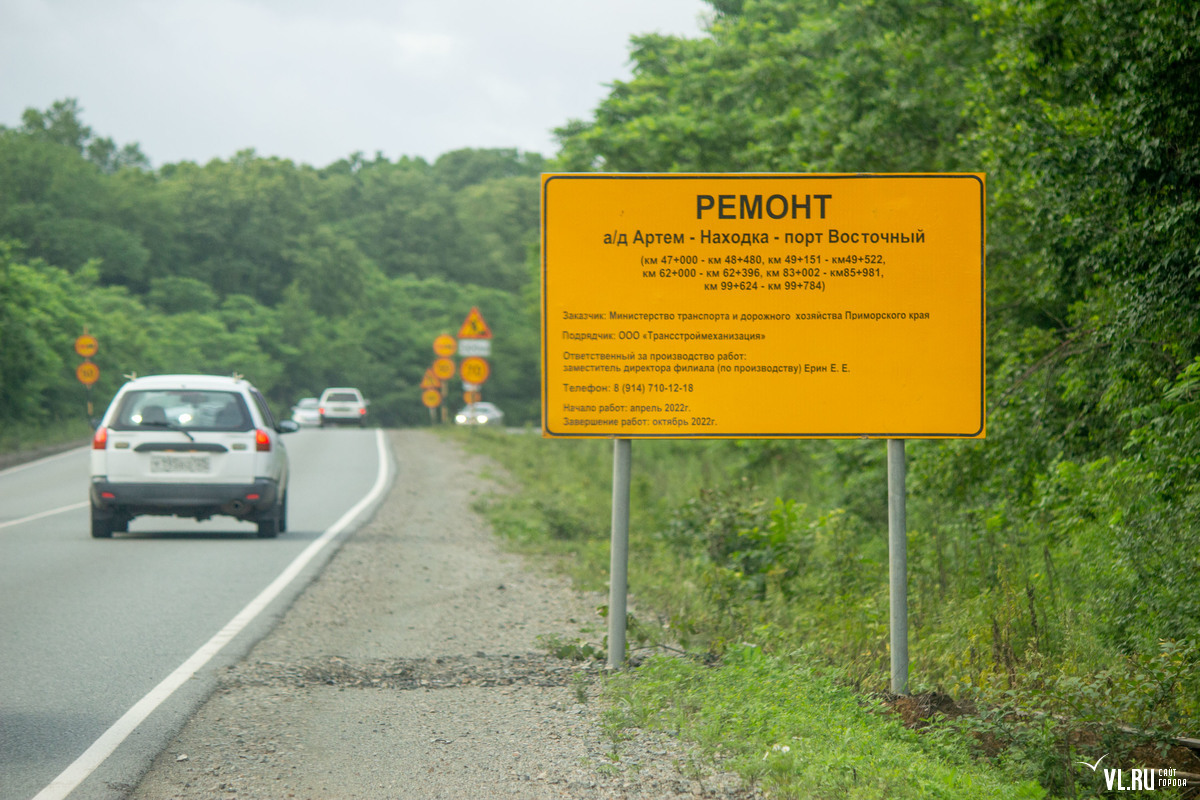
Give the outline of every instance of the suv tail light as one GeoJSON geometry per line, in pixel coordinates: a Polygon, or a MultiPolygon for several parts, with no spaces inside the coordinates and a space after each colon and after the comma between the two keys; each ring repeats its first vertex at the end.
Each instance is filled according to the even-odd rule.
{"type": "Polygon", "coordinates": [[[108,437],[107,428],[103,427],[98,427],[95,431],[92,443],[92,449],[97,450],[102,450],[106,449],[107,439],[108,437]]]}
{"type": "Polygon", "coordinates": [[[256,451],[261,452],[270,452],[271,448],[271,440],[269,434],[264,429],[256,429],[255,436],[256,451]]]}

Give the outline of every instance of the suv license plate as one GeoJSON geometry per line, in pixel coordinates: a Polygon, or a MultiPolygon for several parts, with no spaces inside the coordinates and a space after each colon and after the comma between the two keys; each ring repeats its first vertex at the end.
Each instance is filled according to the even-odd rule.
{"type": "Polygon", "coordinates": [[[192,474],[209,472],[211,467],[211,456],[204,454],[151,454],[150,473],[185,473],[192,474]]]}

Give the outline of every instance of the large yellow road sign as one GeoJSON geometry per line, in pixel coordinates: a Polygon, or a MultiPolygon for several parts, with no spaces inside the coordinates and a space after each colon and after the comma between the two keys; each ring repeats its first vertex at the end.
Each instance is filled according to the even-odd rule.
{"type": "Polygon", "coordinates": [[[796,175],[792,174],[546,174],[542,181],[542,308],[543,434],[550,437],[689,438],[979,438],[985,434],[984,308],[985,180],[982,174],[796,175]]]}

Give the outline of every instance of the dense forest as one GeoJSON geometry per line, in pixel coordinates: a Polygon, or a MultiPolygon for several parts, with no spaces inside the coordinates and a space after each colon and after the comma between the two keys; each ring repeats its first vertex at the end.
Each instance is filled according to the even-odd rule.
{"type": "Polygon", "coordinates": [[[151,169],[136,144],[121,146],[90,132],[77,100],[59,100],[46,110],[27,109],[20,128],[0,130],[0,427],[36,430],[85,415],[84,391],[75,377],[74,339],[86,328],[101,345],[94,359],[101,376],[93,391],[101,410],[128,373],[189,372],[242,373],[257,383],[283,414],[301,396],[316,395],[327,385],[358,385],[371,400],[373,418],[387,425],[429,423],[418,386],[433,359],[432,342],[439,333],[456,333],[473,306],[478,306],[494,336],[492,371],[484,394],[502,405],[516,423],[537,419],[537,335],[532,254],[538,227],[537,175],[543,170],[543,157],[509,150],[465,150],[447,153],[431,164],[420,159],[368,160],[358,153],[320,169],[245,152],[201,166],[187,162],[151,169]]]}
{"type": "MultiPolygon", "coordinates": [[[[1188,0],[709,0],[712,15],[702,38],[639,35],[631,41],[632,78],[614,82],[590,119],[563,121],[553,158],[507,150],[457,150],[435,160],[349,157],[322,168],[241,152],[230,160],[150,166],[137,148],[93,135],[74,100],[61,100],[0,135],[0,427],[40,427],[83,414],[72,343],[85,325],[100,340],[98,399],[112,394],[126,372],[207,370],[248,374],[282,407],[331,383],[360,385],[384,425],[425,424],[417,389],[436,334],[455,330],[470,307],[478,305],[495,334],[493,377],[484,390],[519,424],[538,419],[537,176],[541,171],[984,172],[988,175],[987,304],[988,437],[983,441],[910,443],[909,470],[913,623],[924,676],[939,686],[1040,690],[1113,699],[1115,675],[1155,675],[1129,715],[1165,727],[1200,723],[1200,592],[1200,58],[1200,6],[1188,0]]],[[[822,488],[824,544],[809,547],[765,533],[790,523],[782,511],[755,513],[729,486],[716,486],[680,511],[672,535],[723,574],[725,597],[761,598],[787,559],[822,564],[827,584],[814,611],[832,651],[851,658],[861,644],[848,631],[875,630],[885,483],[879,443],[763,441],[717,443],[747,475],[787,474],[822,488]]]]}
{"type": "MultiPolygon", "coordinates": [[[[715,0],[707,37],[691,40],[651,35],[633,39],[634,77],[615,85],[590,118],[561,127],[561,170],[725,172],[986,172],[988,438],[981,442],[909,443],[910,616],[916,685],[955,692],[981,691],[990,703],[1046,708],[1046,719],[1104,720],[1196,735],[1200,722],[1200,246],[1200,6],[1184,0],[851,0],[715,0]]],[[[858,664],[867,676],[886,675],[886,451],[878,443],[774,441],[731,442],[724,451],[733,469],[661,522],[659,543],[681,563],[695,563],[658,591],[662,607],[685,609],[684,585],[709,600],[706,641],[777,640],[779,648],[816,644],[840,664],[858,664]],[[782,477],[785,486],[772,502],[738,486],[782,477]]],[[[1081,745],[1079,731],[1043,723],[1025,740],[1061,743],[1035,772],[1058,792],[1075,796],[1071,749],[1081,745]]],[[[691,607],[676,624],[705,615],[691,607]]]]}

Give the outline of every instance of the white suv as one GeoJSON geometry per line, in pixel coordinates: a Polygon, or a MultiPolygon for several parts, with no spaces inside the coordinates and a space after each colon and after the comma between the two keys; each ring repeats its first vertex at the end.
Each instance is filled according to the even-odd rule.
{"type": "Polygon", "coordinates": [[[262,394],[243,378],[208,375],[162,375],[132,379],[118,391],[96,429],[92,444],[90,496],[93,538],[110,538],[114,532],[126,532],[131,518],[143,515],[172,515],[203,520],[220,514],[257,523],[259,537],[273,537],[285,529],[289,468],[287,452],[279,434],[296,431],[300,426],[289,420],[276,422],[262,394]]]}
{"type": "Polygon", "coordinates": [[[368,403],[357,388],[349,387],[330,387],[323,391],[318,402],[318,408],[320,416],[320,426],[342,423],[350,423],[365,427],[368,403]]]}

